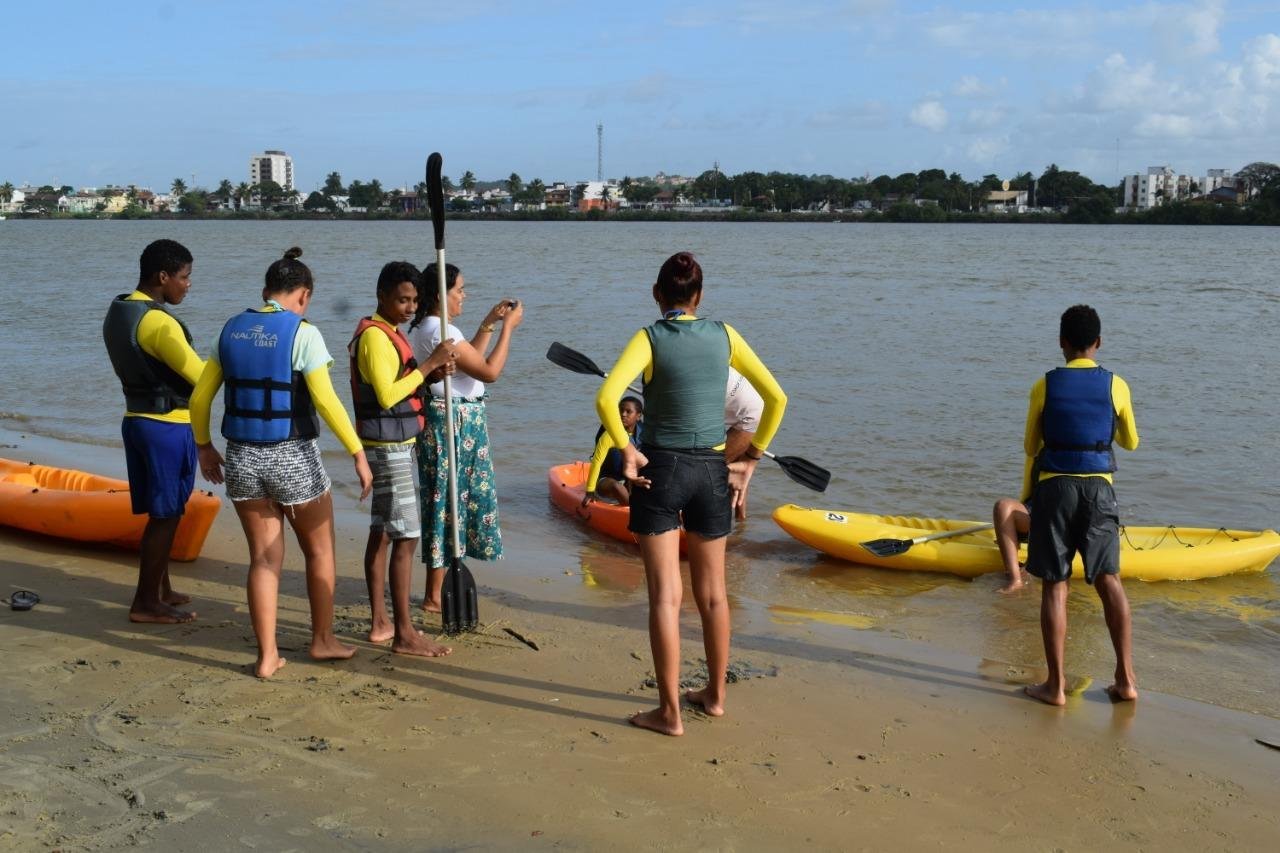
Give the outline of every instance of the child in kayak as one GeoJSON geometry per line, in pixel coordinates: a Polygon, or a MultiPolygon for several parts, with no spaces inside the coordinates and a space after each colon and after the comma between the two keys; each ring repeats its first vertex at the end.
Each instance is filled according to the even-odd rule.
{"type": "Polygon", "coordinates": [[[633,335],[596,396],[596,410],[614,444],[624,454],[623,476],[632,484],[629,530],[637,535],[643,557],[650,607],[650,640],[658,686],[659,708],[631,716],[631,724],[671,736],[683,735],[679,683],[680,649],[679,615],[683,587],[680,568],[680,526],[684,526],[694,595],[702,621],[708,680],[706,688],[689,692],[683,697],[712,716],[723,716],[731,625],[725,588],[725,542],[733,523],[733,512],[782,419],[787,396],[736,330],[724,323],[694,316],[703,296],[703,270],[690,252],[680,252],[666,259],[651,290],[662,318],[633,335]],[[730,365],[742,373],[766,401],[759,426],[742,460],[729,464],[724,460],[724,402],[730,365]],[[632,378],[643,375],[646,413],[642,448],[630,443],[616,404],[632,378]]]}
{"type": "MultiPolygon", "coordinates": [[[[602,425],[596,433],[596,445],[590,461],[591,465],[585,488],[584,505],[602,495],[615,501],[622,506],[627,506],[630,499],[630,486],[622,474],[622,453],[613,446],[612,440],[602,425]]],[[[640,445],[641,419],[643,412],[643,403],[638,397],[628,395],[619,402],[619,414],[630,441],[634,445],[640,445]]]]}
{"type": "Polygon", "coordinates": [[[997,591],[1002,594],[1007,594],[1023,588],[1026,584],[1026,579],[1022,564],[1018,560],[1018,549],[1020,541],[1024,540],[1030,529],[1031,501],[1011,498],[1000,498],[993,507],[993,522],[996,540],[1006,574],[1006,581],[997,591]]]}
{"type": "Polygon", "coordinates": [[[419,270],[405,261],[385,264],[377,280],[377,313],[360,321],[348,348],[356,427],[374,478],[369,533],[364,556],[364,567],[371,608],[371,628],[367,639],[378,644],[393,639],[392,652],[430,657],[448,655],[452,650],[426,637],[414,627],[409,603],[413,555],[420,537],[419,512],[413,467],[415,442],[424,425],[422,390],[424,383],[453,372],[455,340],[438,343],[420,365],[414,357],[413,347],[397,326],[413,319],[418,306],[419,270]],[[384,594],[390,543],[390,575],[394,623],[388,617],[384,594]]]}
{"type": "Polygon", "coordinates": [[[1119,574],[1119,519],[1111,473],[1116,470],[1113,442],[1130,451],[1137,448],[1139,439],[1128,386],[1123,379],[1100,367],[1094,359],[1102,344],[1099,314],[1087,305],[1076,305],[1061,316],[1059,344],[1066,363],[1038,380],[1031,390],[1024,440],[1027,463],[1023,494],[1030,494],[1033,465],[1038,469],[1035,485],[1035,511],[1030,517],[1027,571],[1042,580],[1041,623],[1048,673],[1046,682],[1025,688],[1030,697],[1051,705],[1065,705],[1064,655],[1067,630],[1067,593],[1075,553],[1081,554],[1086,583],[1094,585],[1100,599],[1116,657],[1115,682],[1106,689],[1112,701],[1130,701],[1137,697],[1131,650],[1131,621],[1129,607],[1119,574]]]}

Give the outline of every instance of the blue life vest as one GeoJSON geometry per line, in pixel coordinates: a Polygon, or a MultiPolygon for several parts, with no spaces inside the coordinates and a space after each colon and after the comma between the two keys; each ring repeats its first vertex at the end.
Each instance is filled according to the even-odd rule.
{"type": "Polygon", "coordinates": [[[229,440],[254,443],[270,443],[295,438],[315,438],[318,434],[318,420],[303,376],[292,368],[294,341],[303,318],[294,312],[248,310],[231,318],[223,328],[218,344],[219,360],[225,377],[224,414],[221,433],[229,440]]]}
{"type": "Polygon", "coordinates": [[[1086,368],[1072,368],[1062,367],[1046,373],[1046,397],[1041,421],[1044,445],[1038,459],[1039,471],[1066,474],[1086,474],[1109,473],[1117,470],[1112,444],[1116,419],[1112,394],[1112,373],[1100,367],[1086,368]]]}
{"type": "MultiPolygon", "coordinates": [[[[623,479],[623,470],[624,458],[621,450],[617,448],[610,448],[601,466],[600,476],[607,477],[617,480],[623,479]]],[[[641,440],[641,434],[644,422],[637,422],[635,432],[629,436],[629,440],[632,445],[639,447],[641,440]]],[[[595,434],[597,444],[605,431],[602,425],[595,434]]]]}

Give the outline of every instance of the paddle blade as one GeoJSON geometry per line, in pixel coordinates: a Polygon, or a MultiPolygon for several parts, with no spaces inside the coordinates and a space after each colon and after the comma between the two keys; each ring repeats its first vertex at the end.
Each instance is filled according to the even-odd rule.
{"type": "Polygon", "coordinates": [[[453,559],[450,564],[445,575],[442,588],[442,629],[445,634],[456,634],[475,630],[479,623],[478,614],[478,595],[474,579],[468,568],[458,559],[453,559]]]}
{"type": "Polygon", "coordinates": [[[814,464],[803,458],[792,456],[775,456],[774,459],[792,480],[812,490],[819,492],[824,492],[830,482],[831,476],[829,471],[814,464]]]}
{"type": "Polygon", "coordinates": [[[859,543],[862,547],[877,557],[890,557],[902,554],[909,550],[913,543],[910,539],[896,539],[886,538],[859,543]]]}
{"type": "Polygon", "coordinates": [[[443,159],[441,153],[433,152],[428,158],[426,166],[426,178],[428,194],[428,200],[433,226],[436,251],[443,250],[445,246],[444,229],[444,208],[442,178],[442,169],[443,159]]]}
{"type": "Polygon", "coordinates": [[[552,342],[545,356],[555,364],[573,372],[604,377],[606,373],[588,357],[557,342],[552,342]]]}

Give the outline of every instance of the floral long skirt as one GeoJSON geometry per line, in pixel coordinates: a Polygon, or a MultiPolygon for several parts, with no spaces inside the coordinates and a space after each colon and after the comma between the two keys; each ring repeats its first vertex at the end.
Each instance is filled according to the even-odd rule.
{"type": "MultiPolygon", "coordinates": [[[[458,522],[466,557],[487,560],[501,559],[502,551],[495,478],[490,452],[485,404],[482,400],[472,401],[454,398],[453,405],[456,453],[458,466],[458,522]]],[[[419,493],[424,541],[423,560],[431,568],[443,568],[453,556],[452,537],[448,500],[449,478],[444,399],[432,398],[426,407],[426,428],[418,437],[419,493]]]]}

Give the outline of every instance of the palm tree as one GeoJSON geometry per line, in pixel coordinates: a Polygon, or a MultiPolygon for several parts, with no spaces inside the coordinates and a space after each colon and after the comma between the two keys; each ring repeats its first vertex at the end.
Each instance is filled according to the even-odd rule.
{"type": "Polygon", "coordinates": [[[611,199],[611,195],[610,190],[607,184],[603,184],[601,191],[601,205],[602,209],[607,210],[611,199]]]}
{"type": "Polygon", "coordinates": [[[514,197],[520,192],[523,186],[522,180],[518,174],[513,171],[506,182],[506,188],[511,195],[514,202],[514,197]]]}
{"type": "Polygon", "coordinates": [[[237,210],[241,209],[245,200],[251,196],[251,187],[247,182],[242,182],[234,188],[234,196],[237,210]]]}
{"type": "Polygon", "coordinates": [[[187,186],[181,178],[175,178],[171,185],[171,194],[179,198],[187,192],[187,186]]]}
{"type": "Polygon", "coordinates": [[[220,182],[218,188],[217,193],[225,201],[230,200],[234,191],[234,187],[230,180],[224,178],[220,182]]]}
{"type": "Polygon", "coordinates": [[[339,196],[347,194],[340,175],[336,170],[327,175],[322,190],[323,194],[327,196],[339,196]]]}
{"type": "Polygon", "coordinates": [[[465,172],[460,181],[460,187],[469,194],[475,188],[477,181],[472,171],[469,170],[465,172]]]}
{"type": "Polygon", "coordinates": [[[0,185],[0,203],[9,203],[13,197],[14,187],[11,182],[7,181],[0,185]]]}

